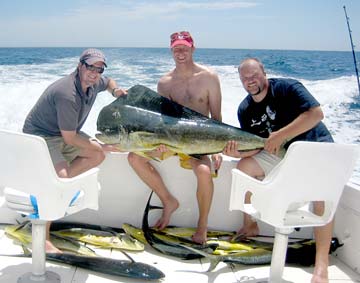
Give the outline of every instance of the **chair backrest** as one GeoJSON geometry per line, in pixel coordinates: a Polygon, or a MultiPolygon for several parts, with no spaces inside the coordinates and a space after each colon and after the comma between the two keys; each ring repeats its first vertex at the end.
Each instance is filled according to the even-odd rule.
{"type": "Polygon", "coordinates": [[[51,184],[51,179],[58,178],[51,160],[48,148],[44,139],[38,136],[15,132],[0,130],[0,140],[1,144],[0,151],[1,160],[0,181],[0,186],[6,186],[26,192],[32,191],[37,188],[47,186],[51,184]]]}
{"type": "Polygon", "coordinates": [[[79,192],[84,192],[84,201],[80,202],[76,207],[72,207],[72,213],[87,207],[97,209],[98,207],[98,195],[100,187],[97,180],[97,175],[98,169],[94,168],[80,175],[73,178],[59,178],[56,173],[47,145],[44,139],[38,136],[16,132],[0,130],[0,154],[1,158],[0,179],[0,187],[11,188],[18,191],[26,193],[35,197],[37,202],[39,218],[45,220],[53,220],[61,218],[66,214],[72,199],[79,192]]]}
{"type": "Polygon", "coordinates": [[[261,219],[270,224],[276,227],[316,226],[316,222],[325,224],[331,221],[335,212],[344,187],[348,181],[352,174],[359,154],[359,146],[350,144],[342,144],[319,142],[311,142],[299,141],[291,144],[284,158],[261,183],[264,189],[252,194],[251,203],[255,209],[261,211],[261,219]],[[317,220],[315,215],[313,216],[299,210],[299,204],[313,201],[324,201],[325,205],[325,211],[322,217],[317,220]]]}

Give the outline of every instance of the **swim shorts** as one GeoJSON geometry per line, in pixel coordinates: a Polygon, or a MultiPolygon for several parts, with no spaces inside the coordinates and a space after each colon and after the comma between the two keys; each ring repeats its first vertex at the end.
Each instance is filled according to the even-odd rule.
{"type": "Polygon", "coordinates": [[[252,156],[256,161],[262,169],[264,172],[265,176],[267,176],[270,172],[270,171],[283,159],[273,154],[270,154],[268,151],[264,150],[263,150],[258,153],[252,156]]]}
{"type": "MultiPolygon", "coordinates": [[[[190,160],[195,157],[193,157],[186,154],[178,153],[168,150],[168,151],[161,153],[160,156],[158,154],[152,155],[147,155],[145,154],[146,157],[150,159],[151,158],[155,159],[164,160],[170,157],[174,156],[178,156],[179,158],[180,166],[185,169],[192,169],[192,167],[190,163],[190,160]]],[[[217,177],[217,171],[214,171],[214,173],[212,169],[212,177],[217,177]]]]}

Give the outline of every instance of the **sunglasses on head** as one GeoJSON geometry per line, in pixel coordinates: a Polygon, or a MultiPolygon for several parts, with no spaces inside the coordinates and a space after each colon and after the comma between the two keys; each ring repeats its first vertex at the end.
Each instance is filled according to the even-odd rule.
{"type": "Polygon", "coordinates": [[[191,36],[189,32],[185,31],[180,31],[182,32],[176,32],[172,34],[171,35],[170,37],[172,41],[176,40],[177,39],[186,39],[191,38],[191,36]]]}
{"type": "Polygon", "coordinates": [[[83,63],[88,71],[92,71],[92,72],[94,71],[100,74],[102,74],[104,71],[104,67],[99,67],[92,65],[88,64],[84,61],[81,63],[83,63]]]}

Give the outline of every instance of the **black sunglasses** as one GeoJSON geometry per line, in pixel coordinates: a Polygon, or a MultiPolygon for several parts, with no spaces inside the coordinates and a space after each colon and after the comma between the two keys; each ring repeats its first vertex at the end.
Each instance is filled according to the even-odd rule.
{"type": "Polygon", "coordinates": [[[88,71],[95,71],[100,74],[102,74],[104,71],[104,67],[99,67],[92,65],[87,64],[84,60],[82,63],[83,63],[88,71]]]}

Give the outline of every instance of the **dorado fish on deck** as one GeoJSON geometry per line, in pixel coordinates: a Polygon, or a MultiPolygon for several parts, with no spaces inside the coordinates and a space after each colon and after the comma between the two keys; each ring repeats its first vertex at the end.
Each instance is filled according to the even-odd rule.
{"type": "Polygon", "coordinates": [[[144,250],[144,245],[140,242],[124,234],[119,233],[115,234],[105,231],[101,231],[89,229],[79,228],[71,228],[67,229],[51,232],[51,235],[54,235],[80,241],[84,243],[91,244],[97,246],[101,248],[111,248],[123,250],[134,251],[140,251],[144,250]]]}
{"type": "Polygon", "coordinates": [[[102,257],[89,257],[67,254],[47,254],[47,259],[53,261],[70,264],[70,265],[79,267],[105,274],[126,277],[137,279],[148,280],[158,280],[165,277],[164,273],[158,269],[152,266],[145,263],[139,262],[135,262],[132,258],[130,261],[126,260],[115,259],[102,257]]]}
{"type": "Polygon", "coordinates": [[[245,151],[264,148],[264,139],[235,127],[214,120],[161,96],[157,93],[146,87],[137,84],[128,90],[128,95],[119,97],[113,102],[103,108],[99,114],[97,122],[97,129],[100,133],[95,135],[99,140],[107,144],[114,144],[122,151],[145,153],[156,148],[161,144],[165,145],[174,152],[189,155],[212,154],[222,152],[225,146],[229,140],[234,140],[238,142],[238,151],[245,151]]]}
{"type": "MultiPolygon", "coordinates": [[[[51,235],[50,239],[53,244],[59,249],[65,252],[75,253],[86,256],[96,256],[96,254],[93,250],[78,242],[53,235],[51,235]]],[[[30,247],[31,249],[32,237],[31,222],[27,221],[23,223],[16,225],[10,225],[5,228],[5,232],[9,237],[14,239],[26,247],[30,247]]]]}
{"type": "MultiPolygon", "coordinates": [[[[72,254],[64,253],[46,253],[46,260],[61,263],[63,263],[82,268],[97,272],[103,274],[117,276],[126,277],[134,279],[147,280],[145,281],[155,280],[159,283],[159,279],[166,277],[164,273],[158,269],[148,264],[140,262],[135,262],[131,257],[127,257],[131,260],[113,259],[114,258],[99,257],[92,257],[72,254]]],[[[31,252],[24,248],[24,254],[14,254],[12,255],[6,254],[6,256],[23,257],[32,257],[31,252]]],[[[44,282],[43,280],[38,282],[44,282]]]]}
{"type": "MultiPolygon", "coordinates": [[[[75,241],[64,238],[59,238],[56,236],[52,235],[51,240],[55,246],[63,251],[65,253],[47,253],[46,258],[47,260],[64,263],[109,275],[119,276],[145,280],[157,280],[165,277],[164,273],[158,269],[148,264],[134,261],[127,253],[123,252],[123,254],[130,260],[116,259],[98,256],[94,251],[75,241]]],[[[31,246],[31,222],[26,222],[18,225],[10,225],[5,227],[5,231],[8,236],[17,240],[22,246],[25,254],[18,254],[12,255],[6,254],[6,256],[15,256],[19,257],[26,256],[31,257],[31,253],[26,246],[31,246]]]]}
{"type": "Polygon", "coordinates": [[[86,223],[72,222],[66,221],[53,221],[50,227],[50,235],[54,236],[58,236],[62,238],[75,240],[78,241],[96,246],[99,248],[113,248],[122,250],[135,251],[144,251],[144,245],[139,241],[125,233],[123,229],[119,228],[111,227],[103,225],[97,225],[86,223]]]}
{"type": "MultiPolygon", "coordinates": [[[[160,231],[149,227],[148,217],[149,213],[152,209],[162,209],[162,207],[152,206],[150,203],[153,192],[151,192],[143,216],[142,229],[136,228],[129,224],[124,224],[123,229],[128,233],[142,242],[146,241],[156,250],[164,254],[169,255],[183,259],[192,259],[204,257],[210,261],[210,265],[208,271],[212,271],[217,266],[219,262],[232,263],[251,265],[269,264],[271,262],[273,246],[273,237],[267,237],[271,241],[258,240],[265,236],[245,238],[236,239],[241,242],[232,242],[231,240],[236,232],[217,231],[213,231],[207,235],[213,235],[213,239],[208,239],[205,245],[200,245],[193,242],[186,237],[191,236],[192,228],[183,228],[174,227],[168,229],[166,228],[160,231]]],[[[315,263],[316,246],[314,240],[310,239],[290,239],[287,250],[286,262],[309,266],[315,263]]],[[[338,248],[342,246],[336,238],[332,238],[329,254],[333,252],[338,248]]]]}
{"type": "Polygon", "coordinates": [[[196,259],[204,256],[196,251],[201,250],[205,251],[205,254],[211,253],[217,247],[208,245],[202,245],[198,244],[186,239],[168,235],[161,235],[161,231],[156,231],[152,228],[149,227],[148,217],[150,210],[155,209],[160,209],[160,207],[152,206],[150,203],[153,192],[151,192],[146,206],[144,211],[142,224],[142,228],[144,237],[151,247],[160,252],[164,254],[169,255],[183,259],[196,259]],[[191,245],[195,248],[195,252],[182,246],[183,245],[191,245]]]}

